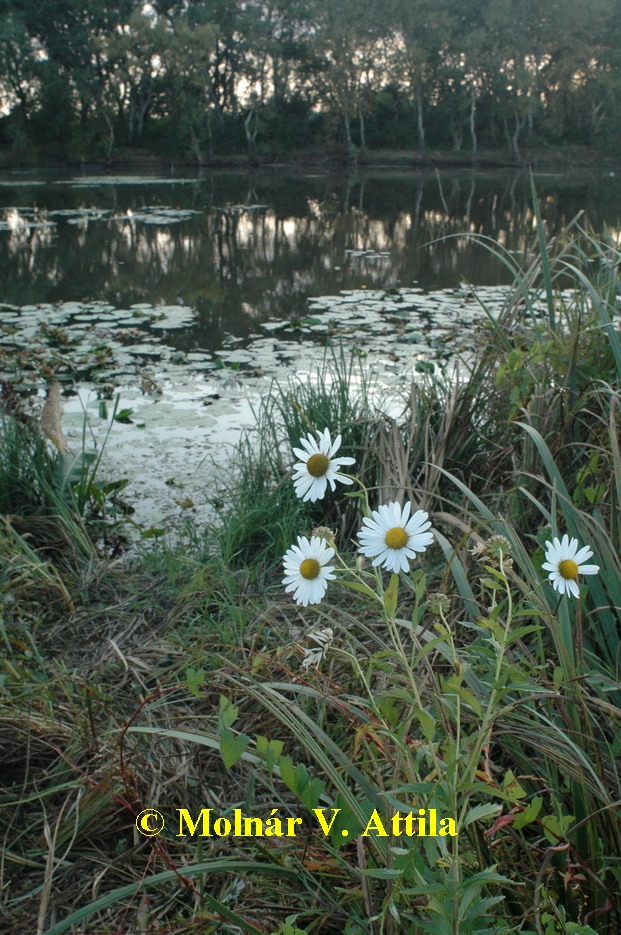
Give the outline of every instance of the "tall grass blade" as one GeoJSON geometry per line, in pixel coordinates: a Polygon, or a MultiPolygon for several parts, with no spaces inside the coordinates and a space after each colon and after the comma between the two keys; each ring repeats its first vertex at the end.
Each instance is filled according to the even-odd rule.
{"type": "Polygon", "coordinates": [[[605,332],[615,360],[617,380],[621,380],[621,344],[618,333],[610,316],[607,303],[584,273],[574,265],[563,259],[563,267],[572,272],[582,285],[590,297],[594,307],[597,311],[602,328],[605,332]]]}
{"type": "Polygon", "coordinates": [[[533,208],[535,215],[537,226],[537,238],[539,250],[539,256],[544,284],[549,324],[553,332],[556,328],[555,311],[555,303],[548,252],[548,247],[546,241],[544,228],[533,174],[531,170],[530,176],[530,180],[533,208]]]}
{"type": "MultiPolygon", "coordinates": [[[[149,889],[171,881],[181,882],[184,878],[190,878],[204,874],[229,873],[248,874],[253,873],[268,874],[286,877],[294,877],[299,873],[279,865],[229,859],[202,862],[197,864],[183,865],[177,870],[167,870],[114,890],[78,910],[46,930],[42,935],[60,935],[74,926],[79,925],[96,913],[149,889]]],[[[238,926],[249,935],[264,935],[263,931],[232,911],[223,903],[204,890],[201,895],[210,908],[224,918],[238,926]]]]}

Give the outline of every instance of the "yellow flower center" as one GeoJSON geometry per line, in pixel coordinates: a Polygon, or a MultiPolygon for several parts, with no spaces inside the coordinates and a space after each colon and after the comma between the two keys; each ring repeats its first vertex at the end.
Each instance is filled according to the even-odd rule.
{"type": "Polygon", "coordinates": [[[330,465],[330,461],[328,457],[321,453],[315,453],[307,460],[307,469],[311,476],[318,478],[325,475],[330,465]]]}
{"type": "Polygon", "coordinates": [[[385,539],[386,544],[389,548],[396,549],[401,549],[406,545],[409,539],[409,536],[403,528],[399,527],[393,527],[386,532],[385,539]]]}
{"type": "Polygon", "coordinates": [[[313,558],[307,558],[302,561],[299,569],[301,576],[308,580],[312,580],[318,577],[321,567],[318,561],[313,558]]]}
{"type": "Polygon", "coordinates": [[[565,559],[559,563],[558,570],[563,578],[574,580],[578,577],[579,568],[576,562],[570,559],[565,559]]]}

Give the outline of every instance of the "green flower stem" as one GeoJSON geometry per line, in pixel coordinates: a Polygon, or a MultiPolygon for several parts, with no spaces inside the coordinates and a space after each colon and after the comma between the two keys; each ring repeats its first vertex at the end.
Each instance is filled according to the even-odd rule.
{"type": "MultiPolygon", "coordinates": [[[[396,621],[394,612],[392,613],[383,613],[390,631],[395,651],[401,660],[406,671],[411,691],[416,705],[420,710],[424,710],[422,700],[419,692],[412,665],[406,654],[396,621]]],[[[434,744],[430,741],[429,748],[438,776],[442,775],[442,764],[439,758],[434,744]]],[[[389,589],[395,586],[395,578],[398,585],[399,576],[393,573],[390,580],[389,589]]]]}
{"type": "Polygon", "coordinates": [[[386,618],[392,637],[394,646],[396,651],[403,663],[407,673],[409,683],[418,708],[422,707],[422,703],[414,675],[405,652],[394,617],[386,614],[386,618]]]}
{"type": "MultiPolygon", "coordinates": [[[[504,659],[508,643],[513,613],[513,602],[510,585],[503,568],[502,557],[502,552],[499,561],[499,570],[503,576],[507,598],[507,608],[506,619],[502,634],[502,641],[498,647],[493,684],[485,711],[483,715],[474,747],[469,756],[463,774],[466,783],[472,782],[475,778],[482,749],[489,741],[494,721],[494,713],[501,695],[498,689],[504,659]]],[[[492,610],[498,605],[493,591],[492,603],[492,610]]],[[[467,804],[467,799],[463,807],[462,814],[465,815],[467,804]]]]}
{"type": "MultiPolygon", "coordinates": [[[[335,550],[335,557],[344,571],[348,572],[349,576],[356,582],[363,585],[371,591],[374,589],[365,581],[363,577],[347,565],[339,553],[335,550]]],[[[374,599],[376,599],[383,607],[383,594],[380,596],[377,592],[373,592],[374,599]]],[[[372,595],[368,594],[369,598],[372,595]]]]}
{"type": "MultiPolygon", "coordinates": [[[[503,641],[500,646],[496,662],[493,687],[492,689],[483,721],[486,726],[489,720],[489,727],[494,720],[491,716],[497,701],[497,687],[500,678],[505,652],[508,642],[509,633],[512,622],[513,608],[513,602],[511,590],[509,583],[504,572],[501,552],[499,565],[501,574],[504,576],[505,588],[507,596],[507,607],[506,620],[503,632],[503,641]]],[[[495,609],[496,605],[495,592],[492,601],[492,609],[495,609]]]]}
{"type": "Polygon", "coordinates": [[[356,656],[348,651],[335,646],[333,646],[330,651],[334,654],[339,654],[345,657],[351,661],[354,669],[361,681],[368,697],[372,704],[374,712],[378,715],[375,698],[373,694],[356,656]]]}
{"type": "Polygon", "coordinates": [[[339,472],[344,476],[349,478],[359,485],[360,489],[359,491],[347,493],[346,496],[353,498],[358,498],[363,500],[363,516],[367,517],[371,515],[371,510],[368,495],[368,491],[366,487],[363,483],[357,476],[345,474],[344,472],[339,472]]]}

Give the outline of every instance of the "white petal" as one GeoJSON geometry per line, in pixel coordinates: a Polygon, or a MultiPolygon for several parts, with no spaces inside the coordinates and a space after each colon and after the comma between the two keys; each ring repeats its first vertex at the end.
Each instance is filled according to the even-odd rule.
{"type": "Polygon", "coordinates": [[[404,572],[409,572],[409,562],[404,550],[398,550],[397,555],[400,559],[401,570],[404,572]]]}
{"type": "Polygon", "coordinates": [[[554,563],[548,561],[548,562],[543,563],[541,567],[545,570],[550,571],[558,571],[558,562],[554,563]]]}
{"type": "Polygon", "coordinates": [[[298,478],[294,480],[294,487],[296,494],[301,499],[311,488],[316,480],[309,475],[306,476],[298,478]]]}
{"type": "Polygon", "coordinates": [[[589,546],[584,546],[575,554],[573,558],[575,562],[579,565],[583,562],[592,557],[593,553],[589,546]]]}
{"type": "Polygon", "coordinates": [[[313,502],[324,497],[326,491],[327,483],[325,476],[318,478],[316,478],[313,485],[303,499],[303,501],[309,500],[313,502]]]}
{"type": "Polygon", "coordinates": [[[317,443],[319,451],[327,456],[331,455],[330,454],[331,444],[332,444],[329,430],[326,428],[322,433],[318,433],[318,441],[317,443]]]}
{"type": "Polygon", "coordinates": [[[406,502],[401,512],[400,520],[398,524],[404,526],[407,524],[411,509],[411,505],[410,501],[406,501],[406,502]]]}
{"type": "Polygon", "coordinates": [[[407,545],[416,552],[422,552],[426,550],[427,546],[433,542],[433,536],[430,534],[424,533],[417,536],[411,537],[407,545]]]}
{"type": "Polygon", "coordinates": [[[380,505],[376,511],[372,512],[371,519],[381,528],[390,524],[390,514],[388,506],[384,505],[380,505]]]}
{"type": "Polygon", "coordinates": [[[307,438],[300,439],[300,443],[304,448],[308,454],[307,456],[315,453],[320,453],[316,442],[311,436],[307,436],[307,438]]]}
{"type": "Polygon", "coordinates": [[[296,472],[292,479],[296,480],[296,476],[304,476],[306,477],[311,476],[308,470],[307,462],[302,461],[296,462],[293,466],[293,470],[296,472]]]}
{"type": "Polygon", "coordinates": [[[334,455],[340,446],[342,437],[339,433],[334,442],[331,446],[328,453],[330,458],[334,455]]]}

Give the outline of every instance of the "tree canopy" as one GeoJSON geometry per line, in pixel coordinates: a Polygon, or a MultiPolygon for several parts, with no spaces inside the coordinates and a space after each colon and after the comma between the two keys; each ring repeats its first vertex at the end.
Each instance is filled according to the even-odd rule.
{"type": "Polygon", "coordinates": [[[417,148],[423,157],[429,147],[476,153],[481,148],[505,149],[518,161],[525,147],[576,144],[612,148],[621,128],[621,0],[446,0],[260,0],[114,0],[3,0],[0,4],[0,132],[17,157],[41,147],[71,159],[110,157],[117,147],[138,147],[202,161],[221,154],[246,151],[251,158],[317,145],[336,147],[350,156],[362,148],[417,148]]]}

